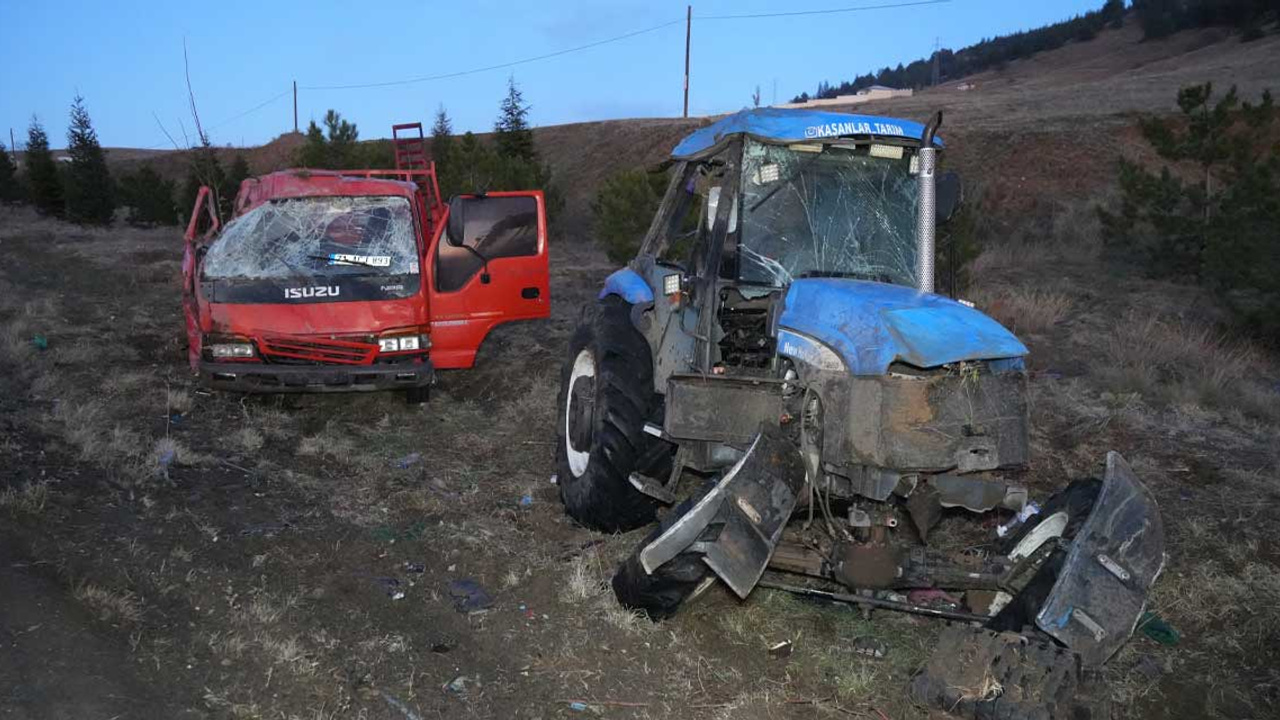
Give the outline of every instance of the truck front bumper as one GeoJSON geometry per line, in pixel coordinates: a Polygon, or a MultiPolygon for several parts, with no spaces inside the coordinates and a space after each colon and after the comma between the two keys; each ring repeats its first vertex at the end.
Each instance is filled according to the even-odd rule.
{"type": "Polygon", "coordinates": [[[430,386],[434,381],[434,367],[428,362],[363,365],[292,365],[261,363],[236,363],[201,361],[199,372],[201,383],[211,389],[255,393],[322,392],[357,392],[408,389],[430,386]]]}

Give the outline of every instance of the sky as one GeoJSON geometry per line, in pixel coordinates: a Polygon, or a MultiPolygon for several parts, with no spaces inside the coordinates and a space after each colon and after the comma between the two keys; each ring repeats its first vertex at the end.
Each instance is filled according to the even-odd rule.
{"type": "MultiPolygon", "coordinates": [[[[172,148],[166,132],[180,145],[196,141],[182,59],[185,42],[191,84],[200,118],[215,145],[257,145],[293,128],[292,81],[298,84],[298,116],[301,129],[332,107],[357,124],[362,138],[387,137],[392,123],[420,121],[428,128],[438,107],[445,106],[457,132],[490,130],[511,76],[523,92],[534,126],[629,117],[673,117],[681,114],[686,1],[472,0],[468,2],[312,0],[221,0],[206,4],[145,0],[0,0],[0,138],[7,146],[11,127],[21,148],[33,113],[44,124],[54,148],[64,146],[69,105],[76,94],[82,95],[104,146],[172,148]],[[561,51],[645,30],[630,37],[532,62],[453,77],[380,87],[317,89],[325,86],[385,83],[468,71],[561,51]]],[[[987,37],[1035,27],[1102,6],[1102,0],[969,0],[852,12],[717,20],[713,16],[802,12],[901,3],[907,0],[698,0],[693,3],[690,115],[723,113],[749,106],[758,85],[762,103],[783,102],[825,80],[835,83],[869,71],[930,55],[936,42],[957,49],[987,37]]]]}

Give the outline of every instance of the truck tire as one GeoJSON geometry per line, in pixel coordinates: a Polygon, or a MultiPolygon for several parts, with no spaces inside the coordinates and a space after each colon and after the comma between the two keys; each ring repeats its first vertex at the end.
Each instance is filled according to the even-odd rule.
{"type": "Polygon", "coordinates": [[[614,594],[620,604],[629,609],[644,613],[650,620],[657,621],[669,618],[714,575],[698,553],[684,552],[659,567],[650,575],[645,572],[639,557],[641,550],[665,531],[680,517],[684,515],[711,485],[707,485],[702,493],[679,504],[654,531],[650,533],[621,564],[612,579],[614,594]]]}
{"type": "Polygon", "coordinates": [[[661,412],[661,398],[653,391],[651,354],[647,343],[630,321],[630,305],[618,297],[609,296],[590,309],[571,338],[568,358],[562,372],[557,429],[557,470],[561,499],[569,516],[584,526],[607,532],[627,531],[653,522],[658,502],[637,490],[628,480],[632,472],[652,474],[670,466],[670,451],[654,445],[667,443],[644,432],[645,421],[661,412]]]}
{"type": "MultiPolygon", "coordinates": [[[[1101,490],[1101,480],[1091,478],[1073,481],[1068,487],[1052,496],[1043,506],[1041,512],[1031,518],[1001,543],[1001,551],[1013,559],[1029,556],[1045,543],[1058,538],[1073,539],[1090,514],[1101,490]]],[[[1019,632],[1025,627],[1034,625],[1035,617],[1051,592],[1066,559],[1066,551],[1059,549],[1050,556],[1026,585],[986,626],[992,630],[1019,632]]]]}

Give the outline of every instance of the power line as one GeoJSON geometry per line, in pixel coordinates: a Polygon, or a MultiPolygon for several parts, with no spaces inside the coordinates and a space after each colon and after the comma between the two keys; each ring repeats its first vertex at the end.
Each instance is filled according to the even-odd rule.
{"type": "Polygon", "coordinates": [[[400,80],[370,83],[318,86],[305,86],[300,89],[313,90],[338,90],[372,88],[405,85],[458,77],[506,68],[547,59],[585,50],[652,32],[679,24],[684,23],[686,19],[680,19],[586,44],[549,53],[499,64],[442,74],[400,80]]]}
{"type": "MultiPolygon", "coordinates": [[[[246,110],[207,128],[207,132],[211,132],[264,108],[292,92],[292,88],[274,96],[246,110]]],[[[174,145],[175,149],[181,149],[161,124],[161,129],[169,139],[169,143],[174,145]]],[[[167,143],[161,143],[144,149],[154,150],[167,147],[167,143]]],[[[153,116],[158,124],[160,121],[153,111],[153,116]]]]}
{"type": "Polygon", "coordinates": [[[948,3],[952,0],[920,0],[913,2],[901,2],[875,5],[819,10],[795,11],[771,13],[697,16],[693,19],[706,20],[725,20],[771,18],[833,14],[885,9],[889,9],[932,5],[948,3]]]}
{"type": "Polygon", "coordinates": [[[208,128],[209,131],[222,127],[257,111],[269,105],[291,93],[293,89],[288,89],[247,110],[208,128]]]}

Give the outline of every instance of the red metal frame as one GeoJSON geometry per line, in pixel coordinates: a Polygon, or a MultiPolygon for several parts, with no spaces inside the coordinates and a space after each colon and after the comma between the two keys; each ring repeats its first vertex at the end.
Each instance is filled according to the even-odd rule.
{"type": "Polygon", "coordinates": [[[435,368],[470,368],[479,347],[492,328],[506,321],[549,317],[548,242],[542,192],[493,192],[489,196],[526,196],[535,198],[539,209],[537,254],[533,256],[494,258],[489,261],[490,282],[483,282],[478,272],[458,291],[443,293],[435,288],[435,262],[447,223],[449,207],[441,198],[434,163],[416,156],[426,147],[408,147],[408,143],[425,143],[420,124],[395,125],[392,140],[397,143],[397,169],[321,170],[287,170],[243,181],[233,205],[236,218],[267,201],[281,198],[340,196],[400,196],[410,199],[417,211],[422,291],[412,297],[396,300],[238,305],[211,302],[203,295],[198,278],[202,247],[213,241],[221,227],[209,188],[201,189],[185,234],[184,271],[184,304],[192,369],[199,369],[204,335],[239,335],[255,342],[261,359],[280,358],[332,365],[369,365],[379,358],[406,357],[406,353],[380,353],[377,343],[356,341],[394,332],[425,334],[431,339],[427,350],[408,353],[407,357],[427,355],[435,368]],[[207,212],[210,228],[198,235],[200,213],[207,212]],[[401,137],[401,131],[417,129],[418,137],[401,137]],[[535,300],[524,294],[536,288],[535,300]]]}

